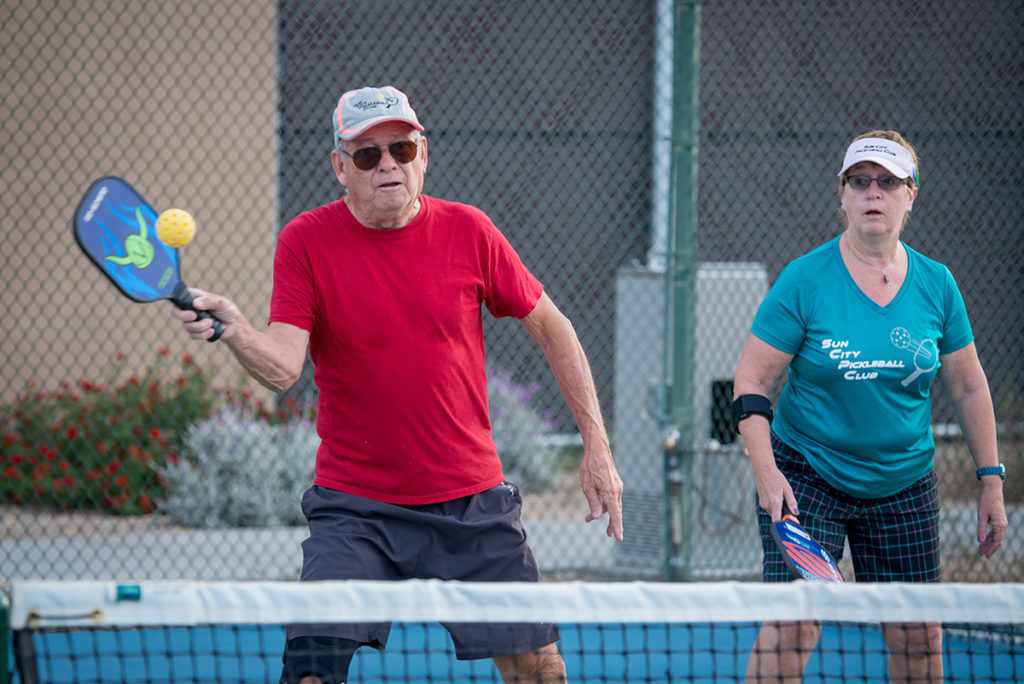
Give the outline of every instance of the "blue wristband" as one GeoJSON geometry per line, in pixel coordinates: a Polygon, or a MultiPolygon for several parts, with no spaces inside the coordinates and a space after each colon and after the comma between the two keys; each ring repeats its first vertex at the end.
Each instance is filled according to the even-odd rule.
{"type": "Polygon", "coordinates": [[[1000,464],[997,466],[984,467],[976,470],[976,476],[979,481],[983,476],[992,475],[999,475],[1004,482],[1005,480],[1005,468],[1004,464],[1000,464]]]}

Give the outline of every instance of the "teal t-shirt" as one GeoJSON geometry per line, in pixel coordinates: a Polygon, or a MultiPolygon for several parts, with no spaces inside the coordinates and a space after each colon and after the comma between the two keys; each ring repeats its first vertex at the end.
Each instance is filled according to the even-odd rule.
{"type": "Polygon", "coordinates": [[[925,476],[933,467],[934,441],[931,431],[930,386],[940,367],[939,356],[958,350],[974,341],[963,300],[949,269],[906,246],[909,262],[907,277],[893,301],[881,307],[862,292],[844,266],[837,237],[787,265],[760,306],[751,327],[754,335],[775,348],[794,355],[771,427],[783,442],[805,455],[815,470],[831,485],[858,498],[877,498],[894,494],[925,476]]]}

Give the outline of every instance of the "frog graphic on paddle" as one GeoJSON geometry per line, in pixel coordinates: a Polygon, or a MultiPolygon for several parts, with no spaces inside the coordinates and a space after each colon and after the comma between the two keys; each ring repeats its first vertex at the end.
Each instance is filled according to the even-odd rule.
{"type": "Polygon", "coordinates": [[[135,213],[139,227],[139,233],[126,236],[124,242],[125,256],[106,256],[106,259],[120,265],[132,265],[140,269],[145,269],[152,263],[154,256],[154,247],[148,238],[148,226],[141,212],[141,208],[137,207],[135,213]]]}

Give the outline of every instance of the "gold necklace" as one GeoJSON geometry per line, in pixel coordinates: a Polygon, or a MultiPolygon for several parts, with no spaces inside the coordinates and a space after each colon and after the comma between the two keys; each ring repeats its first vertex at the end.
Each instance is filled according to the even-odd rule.
{"type": "Polygon", "coordinates": [[[865,262],[856,256],[852,249],[852,246],[848,244],[848,250],[853,259],[865,266],[880,273],[881,274],[886,285],[891,289],[895,287],[885,271],[894,264],[899,255],[899,250],[897,247],[897,253],[885,268],[879,268],[865,262]]]}

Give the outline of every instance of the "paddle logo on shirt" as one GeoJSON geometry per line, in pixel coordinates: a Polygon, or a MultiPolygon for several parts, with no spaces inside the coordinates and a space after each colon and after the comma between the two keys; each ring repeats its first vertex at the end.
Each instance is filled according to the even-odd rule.
{"type": "Polygon", "coordinates": [[[890,334],[890,339],[893,345],[900,349],[905,349],[914,353],[913,364],[915,368],[911,374],[900,382],[905,388],[920,375],[934,370],[939,362],[939,353],[936,343],[930,339],[915,341],[907,329],[900,327],[895,327],[890,334]]]}

